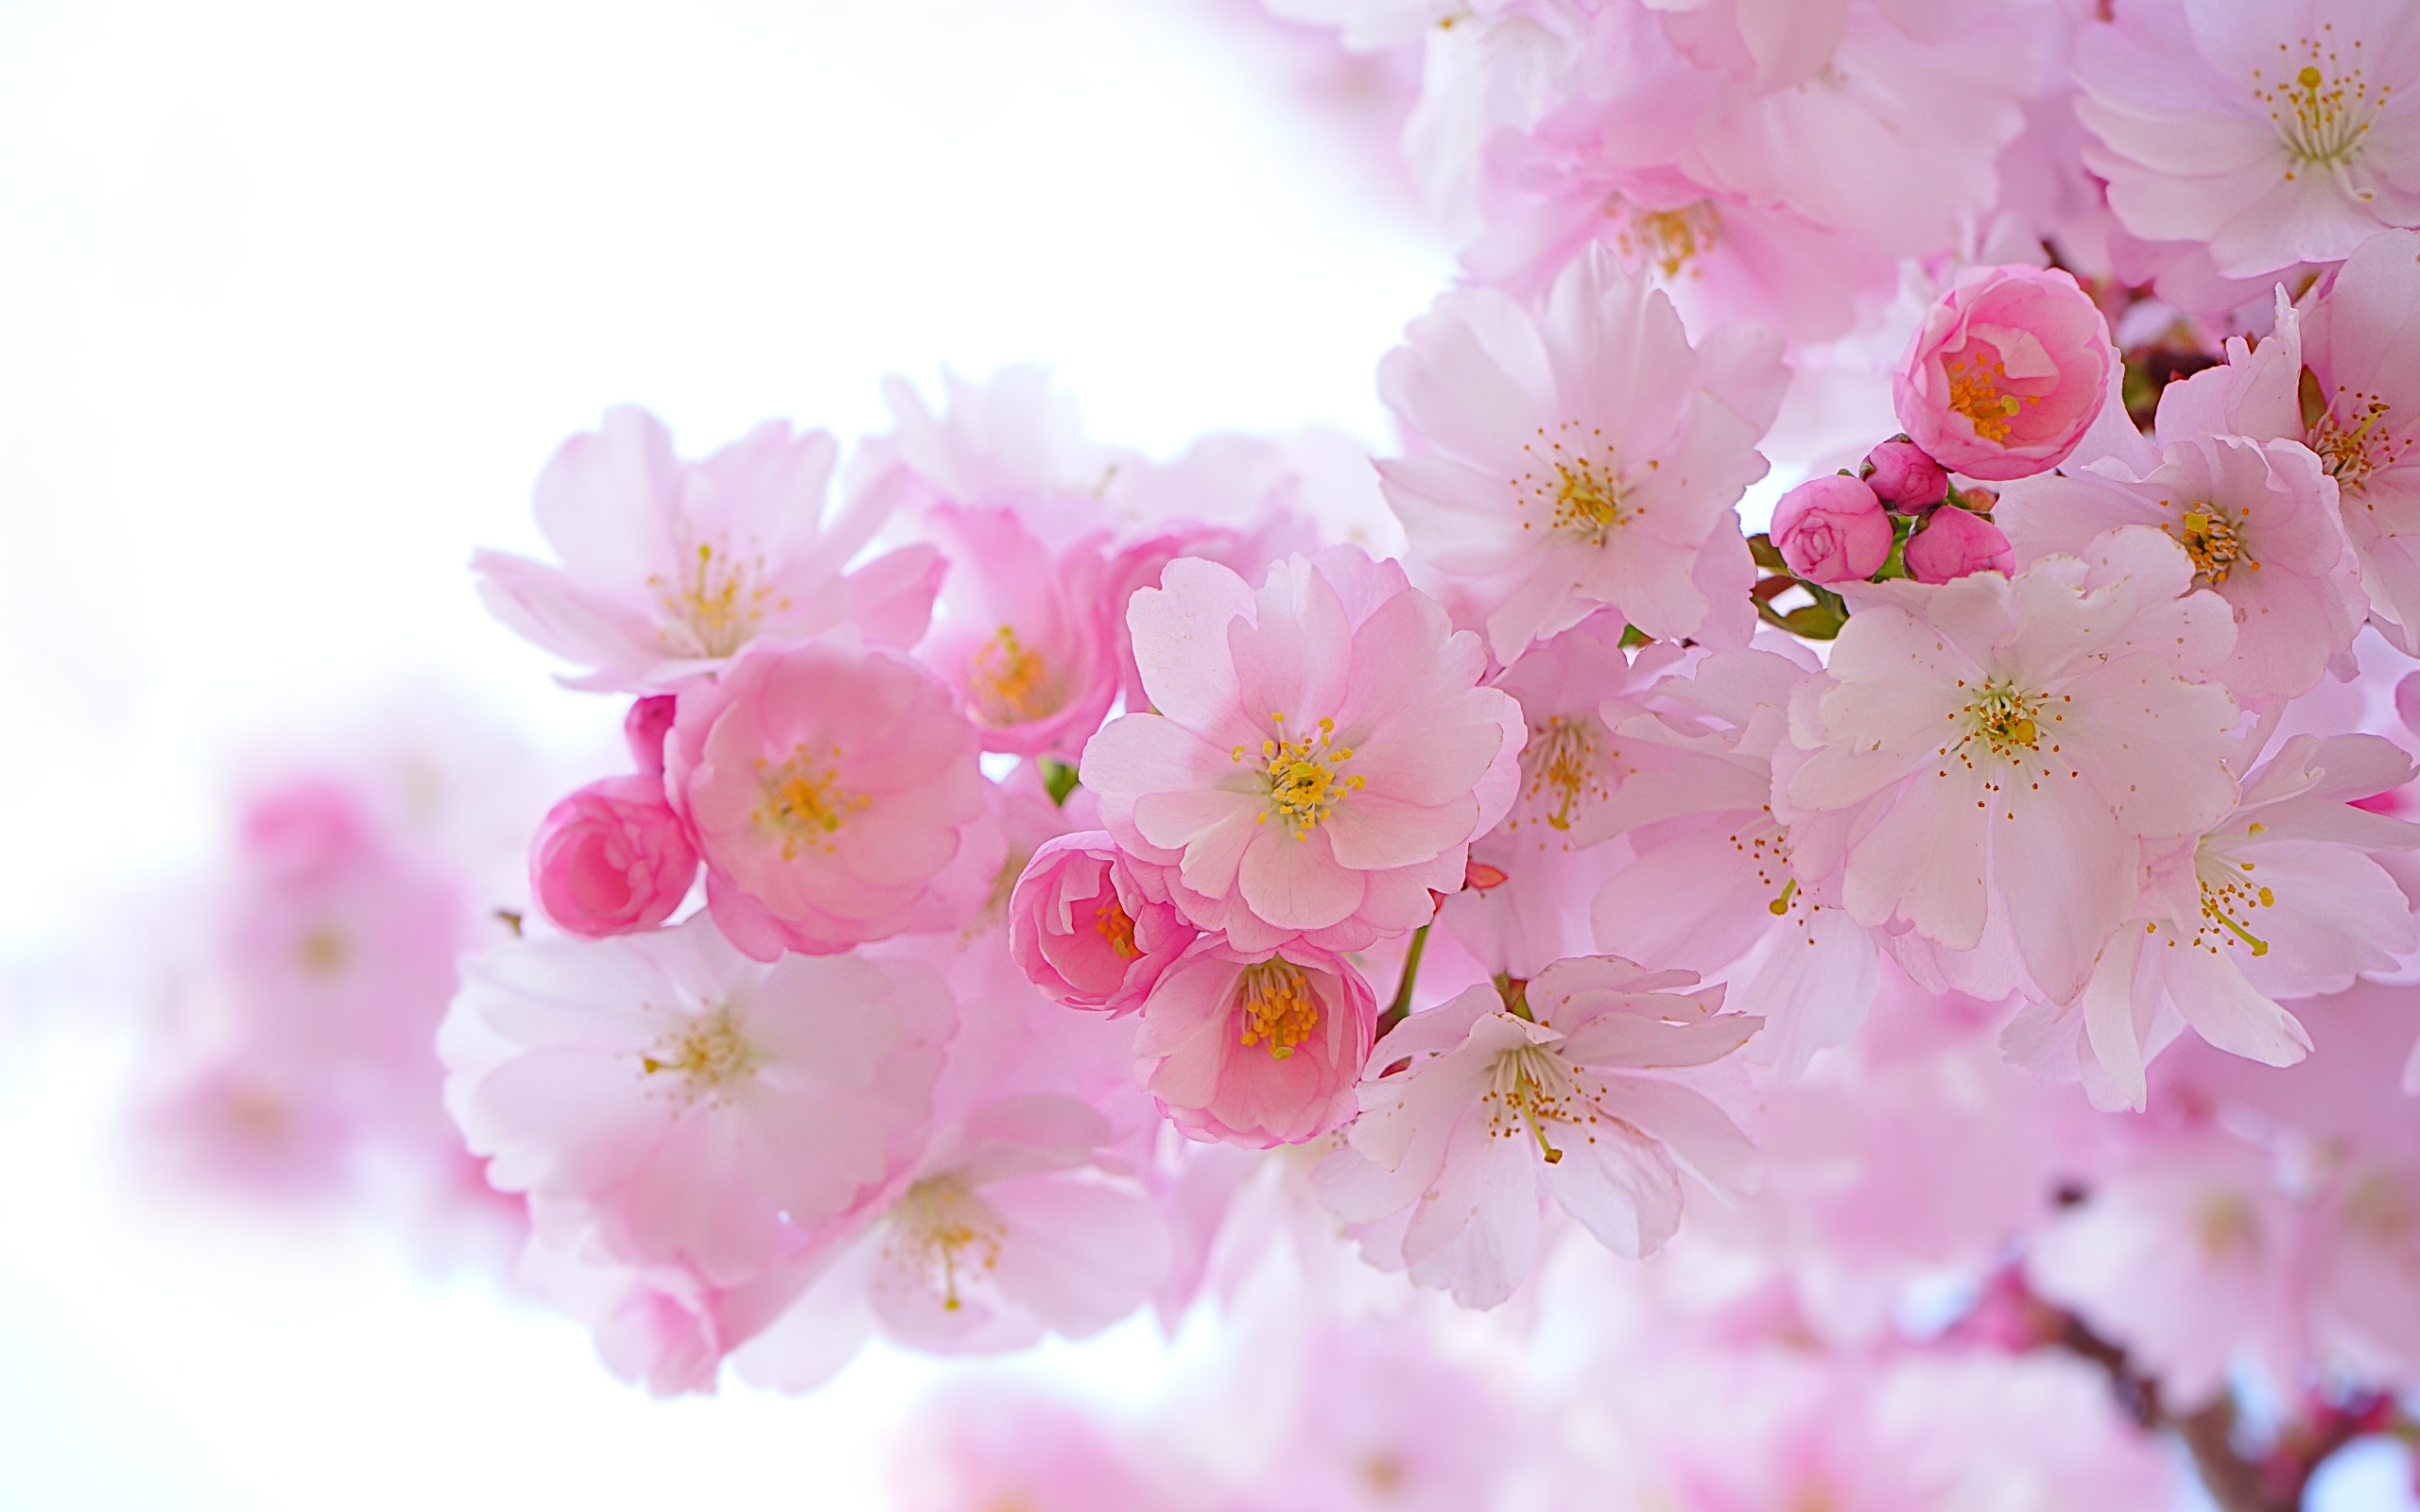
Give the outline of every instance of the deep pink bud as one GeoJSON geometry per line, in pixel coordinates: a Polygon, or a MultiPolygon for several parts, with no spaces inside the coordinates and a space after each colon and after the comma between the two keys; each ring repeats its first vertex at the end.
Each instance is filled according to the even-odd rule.
{"type": "Polygon", "coordinates": [[[670,695],[658,695],[636,699],[626,716],[625,725],[626,741],[638,771],[644,775],[661,778],[664,772],[664,748],[666,736],[675,719],[678,699],[670,695]]]}
{"type": "Polygon", "coordinates": [[[1877,444],[1865,459],[1869,469],[1863,481],[1887,507],[1904,513],[1916,513],[1945,501],[1948,490],[1948,475],[1945,470],[1912,442],[1901,438],[1877,444]]]}
{"type": "Polygon", "coordinates": [[[2014,554],[2007,537],[1996,525],[1965,509],[1953,506],[1945,506],[1935,509],[1907,542],[1904,560],[1910,576],[1921,583],[1937,584],[1978,572],[1992,571],[2007,575],[2014,573],[2014,554]]]}
{"type": "Polygon", "coordinates": [[[1199,934],[1165,899],[1153,901],[1106,832],[1085,832],[1055,837],[1038,849],[1015,885],[1009,908],[1011,954],[1030,982],[1054,1000],[1067,1006],[1124,1013],[1135,1009],[1199,934]]]}
{"type": "Polygon", "coordinates": [[[1872,489],[1860,480],[1841,473],[1810,479],[1786,493],[1776,507],[1769,534],[1793,574],[1806,581],[1826,584],[1869,578],[1888,558],[1894,536],[1891,521],[1872,489]]]}
{"type": "Polygon", "coordinates": [[[547,813],[533,841],[530,863],[533,896],[547,917],[569,933],[594,939],[654,927],[668,919],[689,891],[699,865],[698,852],[665,798],[660,777],[626,776],[604,780],[575,791],[547,813]]]}

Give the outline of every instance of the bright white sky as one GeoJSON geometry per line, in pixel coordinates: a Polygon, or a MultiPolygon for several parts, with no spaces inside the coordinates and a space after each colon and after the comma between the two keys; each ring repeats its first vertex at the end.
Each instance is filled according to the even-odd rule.
{"type": "MultiPolygon", "coordinates": [[[[551,687],[544,660],[480,615],[462,565],[478,544],[534,549],[527,486],[550,449],[614,402],[646,403],[697,453],[776,414],[850,434],[880,424],[876,379],[1046,359],[1080,397],[1096,435],[1166,453],[1202,430],[1328,423],[1380,438],[1374,359],[1445,282],[1449,260],[1367,162],[1192,0],[683,0],[663,3],[0,0],[0,1504],[9,1508],[876,1507],[884,1425],[930,1378],[923,1363],[875,1355],[824,1395],[657,1404],[606,1378],[570,1325],[509,1310],[473,1281],[435,1285],[370,1235],[295,1231],[146,1202],[116,1167],[112,1005],[60,984],[64,939],[135,953],[151,932],[104,902],[205,851],[241,754],[369,706],[406,676],[466,687],[556,754],[598,741],[616,709],[551,687]]],[[[1138,1328],[1045,1366],[1093,1382],[1150,1370],[1157,1346],[1138,1328]]]]}

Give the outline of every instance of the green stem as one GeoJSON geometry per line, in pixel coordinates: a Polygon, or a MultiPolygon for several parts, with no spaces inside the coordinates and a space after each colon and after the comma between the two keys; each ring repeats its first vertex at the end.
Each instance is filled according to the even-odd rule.
{"type": "Polygon", "coordinates": [[[1391,1005],[1379,1018],[1376,1036],[1382,1038],[1409,1015],[1414,984],[1431,925],[1422,925],[1413,935],[1406,955],[1399,984],[1391,1005]]]}

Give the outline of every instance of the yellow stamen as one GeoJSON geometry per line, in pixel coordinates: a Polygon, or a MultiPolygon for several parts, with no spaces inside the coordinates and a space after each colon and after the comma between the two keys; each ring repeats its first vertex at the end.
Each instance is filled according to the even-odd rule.
{"type": "Polygon", "coordinates": [[[775,768],[759,760],[762,802],[752,816],[756,825],[781,834],[783,859],[794,860],[804,848],[830,853],[837,848],[830,837],[839,832],[848,816],[864,811],[872,804],[869,795],[842,788],[838,775],[841,750],[835,745],[821,758],[802,745],[788,763],[775,768]]]}
{"type": "Polygon", "coordinates": [[[1141,954],[1134,941],[1134,923],[1114,893],[1105,892],[1094,910],[1096,930],[1106,939],[1114,953],[1122,959],[1132,960],[1141,954]]]}
{"type": "Polygon", "coordinates": [[[2039,402],[2032,396],[2015,393],[2006,387],[2010,382],[1998,355],[1972,347],[1945,361],[1945,371],[1950,383],[1949,407],[1969,420],[1979,438],[1994,441],[2005,440],[2013,428],[2012,423],[2024,405],[2039,402]]]}
{"type": "Polygon", "coordinates": [[[1055,713],[1064,700],[1063,691],[1047,680],[1045,660],[1038,652],[1023,644],[1013,627],[1003,625],[977,649],[970,661],[969,684],[976,713],[983,723],[996,727],[1028,722],[1055,713]]]}
{"type": "Polygon", "coordinates": [[[1270,809],[1299,840],[1307,838],[1311,831],[1325,819],[1345,795],[1364,787],[1366,779],[1340,771],[1356,754],[1350,747],[1333,747],[1334,721],[1322,718],[1319,723],[1317,735],[1298,739],[1282,737],[1283,714],[1272,714],[1271,719],[1280,729],[1282,738],[1264,740],[1261,752],[1270,809]]]}
{"type": "Polygon", "coordinates": [[[1236,1001],[1241,1019],[1240,1043],[1246,1047],[1265,1043],[1272,1059],[1287,1060],[1319,1025],[1321,1009],[1305,971],[1278,956],[1269,960],[1245,967],[1239,975],[1236,1001]]]}

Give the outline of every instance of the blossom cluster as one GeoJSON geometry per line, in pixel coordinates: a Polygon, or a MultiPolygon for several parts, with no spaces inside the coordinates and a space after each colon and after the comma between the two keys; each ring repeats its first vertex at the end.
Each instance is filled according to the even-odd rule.
{"type": "MultiPolygon", "coordinates": [[[[524,936],[468,957],[438,1039],[449,1111],[495,1188],[527,1200],[523,1284],[590,1324],[610,1365],[658,1391],[824,1383],[873,1336],[940,1353],[992,1353],[1282,1293],[1321,1340],[1293,1416],[1219,1506],[1495,1505],[1538,1417],[1419,1352],[1458,1308],[1570,1329],[1624,1447],[1570,1423],[1522,1504],[1581,1504],[1588,1452],[1622,1457],[1641,1505],[1934,1507],[2013,1439],[2035,1446],[2018,1506],[2140,1505],[2169,1491],[2134,1429],[2175,1430],[2229,1508],[2292,1505],[2318,1459],[2420,1382],[2420,11],[2356,1],[1271,0],[1408,81],[1407,163],[1465,242],[1463,275],[1376,366],[1399,440],[1372,457],[1333,438],[1211,436],[1173,461],[1095,443],[1037,369],[889,398],[892,428],[851,442],[774,421],[700,460],[635,408],[562,445],[535,490],[551,561],[482,552],[473,565],[494,615],[567,663],[568,686],[627,700],[628,764],[561,799],[535,832],[524,936]],[[1761,1453],[1741,1460],[1690,1423],[1691,1403],[1755,1403],[1761,1453]],[[2258,1465],[2228,1405],[2245,1370],[2289,1406],[2258,1465]],[[1948,1276],[1956,1306],[1915,1329],[1909,1298],[1948,1276]]],[[[1143,1469],[1104,1429],[982,1406],[946,1453],[932,1506],[1211,1504],[1205,1480],[1143,1469]]]]}

